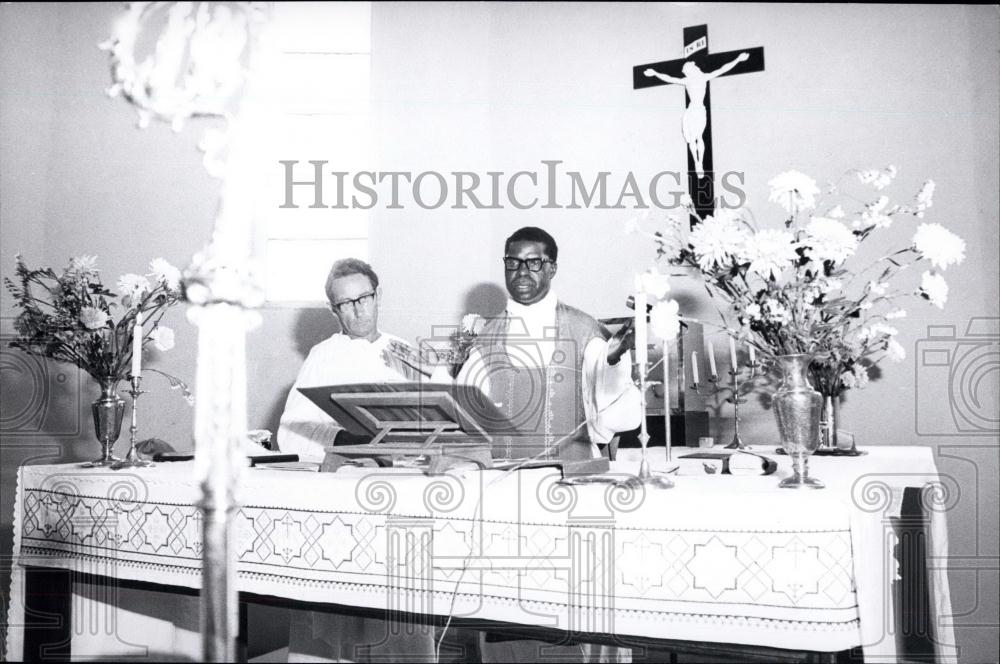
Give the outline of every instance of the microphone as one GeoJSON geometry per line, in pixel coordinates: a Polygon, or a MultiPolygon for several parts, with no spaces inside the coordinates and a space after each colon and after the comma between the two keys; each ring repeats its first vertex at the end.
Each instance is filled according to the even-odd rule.
{"type": "MultiPolygon", "coordinates": [[[[618,333],[620,334],[634,325],[634,316],[616,317],[599,320],[603,325],[620,325],[624,327],[618,333]]],[[[635,307],[635,299],[633,295],[629,295],[626,300],[626,307],[634,311],[635,307]]],[[[652,309],[652,305],[647,303],[647,322],[649,319],[649,313],[652,309]]]]}

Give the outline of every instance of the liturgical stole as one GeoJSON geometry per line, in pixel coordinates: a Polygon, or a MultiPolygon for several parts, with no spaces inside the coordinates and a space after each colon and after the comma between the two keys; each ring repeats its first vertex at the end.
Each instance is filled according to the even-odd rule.
{"type": "MultiPolygon", "coordinates": [[[[582,371],[584,348],[593,338],[606,338],[598,322],[583,312],[559,302],[556,308],[556,327],[547,330],[544,340],[534,339],[524,332],[524,325],[515,322],[513,334],[510,313],[488,320],[476,343],[489,380],[489,394],[512,425],[494,438],[494,457],[513,458],[535,457],[576,460],[592,458],[592,447],[588,433],[582,393],[582,371]],[[540,367],[529,358],[538,358],[540,351],[551,353],[546,366],[540,367]]],[[[480,375],[474,379],[480,386],[485,382],[480,375]]]]}

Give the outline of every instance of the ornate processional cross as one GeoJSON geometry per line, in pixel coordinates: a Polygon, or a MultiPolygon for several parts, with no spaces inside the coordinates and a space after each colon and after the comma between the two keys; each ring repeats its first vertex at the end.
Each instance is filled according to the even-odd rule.
{"type": "Polygon", "coordinates": [[[764,71],[764,47],[718,53],[708,53],[707,24],[683,28],[685,58],[681,59],[633,66],[633,90],[669,84],[683,85],[685,89],[686,107],[682,123],[682,131],[688,147],[688,189],[699,219],[692,219],[693,224],[714,213],[714,177],[712,151],[709,82],[713,79],[722,76],[764,71]]]}

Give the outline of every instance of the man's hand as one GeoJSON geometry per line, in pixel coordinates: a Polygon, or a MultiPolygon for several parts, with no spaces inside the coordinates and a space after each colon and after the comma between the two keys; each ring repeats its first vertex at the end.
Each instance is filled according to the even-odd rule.
{"type": "Polygon", "coordinates": [[[365,434],[354,434],[345,430],[339,430],[334,441],[334,446],[343,445],[362,445],[369,444],[373,437],[365,434]]]}
{"type": "Polygon", "coordinates": [[[623,355],[635,347],[635,335],[634,324],[632,319],[619,329],[608,341],[608,345],[607,360],[609,365],[617,365],[623,355]]]}
{"type": "Polygon", "coordinates": [[[651,68],[646,68],[643,73],[647,77],[652,77],[656,74],[655,70],[651,68]]]}

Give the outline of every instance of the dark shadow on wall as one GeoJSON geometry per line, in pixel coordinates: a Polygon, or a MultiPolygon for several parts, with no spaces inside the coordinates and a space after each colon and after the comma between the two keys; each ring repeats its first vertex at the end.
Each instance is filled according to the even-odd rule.
{"type": "Polygon", "coordinates": [[[435,316],[426,323],[425,332],[410,341],[421,348],[433,347],[439,348],[448,346],[451,342],[451,337],[459,329],[463,317],[468,314],[476,314],[483,317],[493,317],[503,312],[506,306],[506,292],[494,283],[482,282],[473,286],[465,292],[461,299],[460,309],[453,314],[435,316]]]}
{"type": "Polygon", "coordinates": [[[466,294],[463,305],[463,313],[473,313],[488,317],[498,315],[506,309],[507,292],[497,284],[489,282],[482,282],[472,287],[466,294]]]}
{"type": "MultiPolygon", "coordinates": [[[[296,374],[313,346],[340,330],[338,322],[328,309],[324,308],[306,308],[299,310],[294,326],[293,336],[295,349],[299,357],[297,366],[293,369],[296,374]]],[[[281,415],[293,383],[290,382],[280,388],[275,390],[273,400],[266,419],[261,426],[271,431],[276,440],[281,415]]]]}
{"type": "Polygon", "coordinates": [[[294,341],[296,350],[304,361],[312,347],[327,338],[331,335],[340,331],[339,323],[327,307],[321,308],[308,308],[300,310],[294,326],[294,341]]]}

